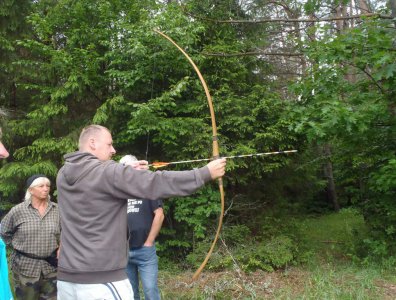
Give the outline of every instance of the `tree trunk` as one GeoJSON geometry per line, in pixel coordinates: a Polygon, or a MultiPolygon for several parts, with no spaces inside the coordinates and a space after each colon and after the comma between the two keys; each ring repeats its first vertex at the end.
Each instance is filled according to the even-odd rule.
{"type": "Polygon", "coordinates": [[[333,173],[333,168],[331,160],[331,151],[330,146],[331,145],[327,144],[324,147],[324,153],[326,157],[326,162],[324,168],[325,175],[327,179],[327,195],[328,199],[332,204],[334,208],[334,210],[338,212],[340,210],[340,206],[338,202],[335,185],[333,173]]]}
{"type": "Polygon", "coordinates": [[[389,0],[389,5],[391,10],[391,14],[392,18],[396,18],[396,0],[389,0]]]}
{"type": "MultiPolygon", "coordinates": [[[[336,27],[339,34],[340,34],[349,27],[353,27],[353,19],[349,20],[337,20],[336,23],[336,27]]],[[[342,18],[343,17],[347,17],[348,15],[348,10],[346,5],[341,3],[337,6],[336,11],[336,17],[342,18]]],[[[345,77],[347,81],[352,83],[356,82],[356,76],[355,76],[353,68],[349,68],[349,69],[346,74],[345,77]]],[[[364,4],[360,4],[362,5],[366,5],[367,8],[367,6],[364,0],[358,0],[364,4]]]]}
{"type": "MultiPolygon", "coordinates": [[[[360,12],[364,14],[366,13],[370,13],[371,11],[371,10],[368,5],[366,1],[364,0],[359,0],[358,2],[358,6],[360,10],[360,12]]],[[[396,0],[390,0],[391,2],[396,0]]]]}

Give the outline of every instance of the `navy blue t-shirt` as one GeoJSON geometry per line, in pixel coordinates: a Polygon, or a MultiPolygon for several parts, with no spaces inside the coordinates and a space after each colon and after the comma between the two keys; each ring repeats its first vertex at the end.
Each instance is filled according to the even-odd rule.
{"type": "Polygon", "coordinates": [[[164,205],[161,200],[154,201],[141,199],[128,199],[127,211],[128,221],[128,226],[130,235],[129,242],[129,247],[131,248],[142,247],[146,240],[150,231],[155,214],[154,213],[155,210],[164,205]]]}

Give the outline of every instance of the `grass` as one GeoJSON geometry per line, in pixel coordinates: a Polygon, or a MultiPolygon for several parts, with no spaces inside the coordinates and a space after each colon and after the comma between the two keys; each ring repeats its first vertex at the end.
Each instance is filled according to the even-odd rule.
{"type": "Polygon", "coordinates": [[[353,266],[328,264],[312,266],[307,268],[301,267],[292,267],[286,270],[269,273],[262,271],[258,271],[248,274],[242,274],[232,271],[214,273],[206,272],[195,282],[191,282],[192,272],[183,272],[176,274],[164,271],[160,272],[159,283],[163,299],[189,299],[193,300],[208,299],[324,299],[332,300],[355,299],[366,300],[370,299],[382,299],[387,300],[396,299],[396,280],[385,280],[382,271],[374,268],[358,268],[353,266]]]}
{"type": "Polygon", "coordinates": [[[305,268],[293,267],[286,270],[269,273],[262,271],[258,271],[248,274],[241,274],[232,271],[216,273],[206,272],[195,282],[191,282],[191,272],[184,272],[177,274],[161,271],[159,283],[163,299],[247,299],[332,299],[336,300],[351,299],[396,299],[396,282],[385,280],[380,270],[369,268],[360,269],[355,267],[347,266],[319,265],[314,268],[305,268]]]}
{"type": "Polygon", "coordinates": [[[396,276],[395,268],[381,269],[378,265],[364,266],[353,263],[348,251],[355,240],[363,237],[367,232],[362,218],[355,210],[342,210],[342,211],[317,218],[309,218],[299,222],[297,226],[300,235],[304,237],[304,248],[308,249],[311,254],[306,264],[299,266],[292,266],[285,269],[270,273],[259,270],[248,274],[238,270],[232,270],[214,273],[205,270],[199,279],[195,282],[191,281],[192,272],[160,270],[159,283],[163,299],[188,299],[192,300],[215,299],[309,299],[344,300],[396,299],[396,276]]]}
{"type": "Polygon", "coordinates": [[[312,253],[305,265],[293,266],[273,272],[267,272],[260,270],[249,273],[245,273],[238,269],[219,272],[210,272],[205,269],[196,282],[191,281],[193,271],[179,271],[175,265],[168,265],[161,269],[159,275],[159,283],[162,299],[199,300],[232,299],[271,299],[304,300],[308,299],[339,300],[391,300],[396,299],[396,267],[383,269],[375,265],[363,266],[353,263],[348,251],[355,240],[363,238],[367,231],[361,216],[355,210],[343,210],[338,213],[334,213],[316,218],[308,218],[297,223],[299,233],[303,238],[305,245],[300,245],[312,253]]]}
{"type": "Polygon", "coordinates": [[[306,219],[297,225],[299,228],[307,244],[306,246],[316,254],[317,258],[324,259],[327,261],[333,259],[349,259],[351,250],[358,240],[364,238],[367,234],[367,229],[362,216],[355,210],[351,209],[344,209],[339,212],[326,215],[316,218],[310,218],[306,219]]]}

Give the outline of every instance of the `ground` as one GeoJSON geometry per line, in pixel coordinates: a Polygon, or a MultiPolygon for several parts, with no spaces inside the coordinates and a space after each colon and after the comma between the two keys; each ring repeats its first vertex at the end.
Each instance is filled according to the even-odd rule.
{"type": "Polygon", "coordinates": [[[286,270],[281,270],[274,272],[255,271],[249,274],[234,271],[216,272],[204,271],[196,282],[192,282],[192,272],[185,272],[174,274],[161,272],[159,283],[163,299],[285,299],[375,299],[392,300],[396,299],[396,280],[371,279],[371,277],[362,277],[360,272],[354,274],[340,272],[331,278],[322,276],[315,270],[309,270],[297,267],[293,267],[286,270]]]}

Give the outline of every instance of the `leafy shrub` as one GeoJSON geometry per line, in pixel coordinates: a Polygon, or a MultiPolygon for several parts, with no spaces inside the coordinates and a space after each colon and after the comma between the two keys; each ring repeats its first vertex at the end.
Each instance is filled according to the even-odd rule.
{"type": "Polygon", "coordinates": [[[365,220],[370,229],[370,238],[363,240],[366,247],[367,253],[365,260],[387,261],[396,260],[396,227],[395,223],[396,217],[396,207],[395,203],[396,191],[396,159],[394,158],[383,163],[382,167],[377,171],[372,173],[369,182],[371,191],[370,198],[363,202],[361,206],[365,220]]]}
{"type": "Polygon", "coordinates": [[[240,245],[244,243],[250,238],[251,234],[251,230],[245,225],[233,225],[235,226],[224,227],[224,229],[222,233],[222,237],[226,242],[228,246],[233,246],[240,245]]]}
{"type": "MultiPolygon", "coordinates": [[[[227,247],[235,247],[238,245],[243,246],[246,242],[249,243],[251,232],[249,228],[245,225],[236,225],[232,226],[224,227],[221,235],[221,239],[225,241],[227,247]]],[[[226,254],[226,250],[224,244],[218,251],[214,251],[211,256],[210,260],[208,264],[208,268],[214,270],[219,270],[233,266],[233,261],[231,256],[226,254]]],[[[186,261],[196,268],[203,260],[206,254],[210,248],[212,241],[207,238],[205,241],[199,242],[191,253],[187,255],[186,261]]]]}
{"type": "Polygon", "coordinates": [[[260,269],[268,271],[272,271],[276,269],[283,268],[290,264],[292,264],[295,257],[296,246],[292,239],[283,235],[273,237],[273,238],[267,242],[263,242],[255,245],[254,244],[250,245],[249,249],[243,249],[243,252],[237,255],[237,260],[241,262],[241,266],[244,271],[253,271],[257,269],[260,269]]]}
{"type": "Polygon", "coordinates": [[[2,218],[14,205],[14,204],[7,201],[2,201],[0,197],[0,222],[2,218]]]}
{"type": "MultiPolygon", "coordinates": [[[[224,244],[220,246],[218,250],[214,251],[208,263],[208,269],[216,271],[236,267],[248,272],[259,269],[267,271],[273,271],[284,267],[295,262],[295,257],[297,248],[292,239],[284,235],[280,235],[263,242],[258,242],[248,238],[245,238],[245,242],[230,248],[224,244]]],[[[187,261],[195,267],[197,267],[204,258],[210,246],[210,242],[200,242],[195,250],[187,256],[187,261]]],[[[238,227],[239,231],[243,227],[238,227]]]]}
{"type": "MultiPolygon", "coordinates": [[[[210,241],[207,240],[197,243],[193,251],[187,255],[186,260],[193,268],[198,268],[201,263],[204,259],[211,245],[210,241]]],[[[207,265],[207,269],[214,270],[221,270],[232,266],[232,262],[231,258],[228,258],[222,254],[219,250],[214,250],[207,265]]]]}

